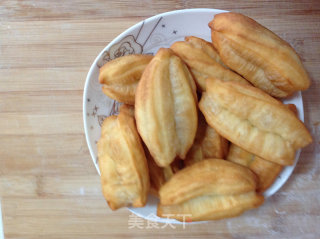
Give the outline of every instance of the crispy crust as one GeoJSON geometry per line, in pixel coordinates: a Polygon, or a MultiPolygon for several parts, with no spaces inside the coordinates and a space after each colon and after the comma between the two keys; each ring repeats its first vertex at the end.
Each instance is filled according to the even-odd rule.
{"type": "MultiPolygon", "coordinates": [[[[231,144],[229,150],[226,160],[234,162],[247,167],[253,171],[257,175],[259,179],[258,187],[257,188],[257,192],[262,193],[270,187],[274,182],[282,170],[283,166],[267,160],[261,158],[241,148],[234,144],[231,144]]],[[[296,115],[298,114],[297,107],[293,104],[286,104],[285,106],[296,115]]]]}
{"type": "Polygon", "coordinates": [[[216,50],[211,43],[196,37],[190,36],[185,38],[185,41],[179,41],[174,43],[170,48],[187,64],[191,71],[195,79],[199,91],[205,91],[205,82],[206,78],[211,77],[218,78],[227,81],[235,81],[247,84],[249,83],[239,75],[228,69],[222,62],[216,50]]]}
{"type": "Polygon", "coordinates": [[[215,129],[211,127],[207,124],[203,115],[199,111],[198,118],[198,127],[196,136],[193,144],[187,155],[186,159],[184,160],[185,166],[189,166],[193,164],[206,158],[225,158],[228,152],[228,141],[217,133],[215,129]]]}
{"type": "Polygon", "coordinates": [[[128,55],[120,57],[108,62],[100,68],[99,82],[103,85],[102,92],[111,98],[124,103],[133,105],[135,98],[135,92],[137,85],[146,66],[151,61],[152,57],[151,55],[128,55]]]}
{"type": "Polygon", "coordinates": [[[307,89],[310,84],[309,78],[297,54],[290,45],[275,34],[252,19],[239,13],[222,13],[216,15],[209,25],[212,31],[212,42],[219,53],[223,62],[229,67],[241,75],[246,79],[256,86],[275,97],[285,97],[297,91],[307,89]]]}
{"type": "Polygon", "coordinates": [[[254,87],[233,82],[224,82],[216,79],[214,80],[207,80],[207,90],[202,96],[199,106],[209,125],[216,129],[217,132],[233,143],[250,152],[270,161],[283,165],[291,165],[294,160],[295,151],[311,143],[312,139],[310,134],[302,122],[285,105],[258,89],[254,87]]]}
{"type": "Polygon", "coordinates": [[[247,168],[234,163],[219,159],[206,159],[183,169],[177,173],[173,175],[171,179],[162,186],[159,192],[160,198],[160,203],[163,205],[167,205],[178,204],[201,195],[225,195],[245,193],[256,189],[257,183],[257,177],[247,168]]]}
{"type": "Polygon", "coordinates": [[[153,195],[158,196],[159,196],[159,191],[160,189],[165,183],[167,181],[176,173],[182,169],[182,165],[181,164],[183,161],[177,158],[168,166],[164,168],[162,168],[157,165],[146,147],[144,147],[145,152],[148,163],[150,182],[150,191],[153,195]]]}
{"type": "Polygon", "coordinates": [[[212,220],[216,220],[220,219],[233,217],[238,216],[247,210],[255,208],[263,204],[264,200],[263,196],[257,194],[254,190],[246,193],[235,195],[210,195],[200,196],[189,200],[179,204],[171,205],[163,205],[159,204],[157,210],[157,215],[160,217],[173,218],[180,221],[187,222],[193,221],[212,220]]]}
{"type": "Polygon", "coordinates": [[[273,183],[282,170],[283,166],[261,158],[239,147],[234,144],[231,144],[227,158],[227,160],[247,167],[250,169],[258,176],[259,180],[257,191],[261,193],[270,187],[273,183]]]}
{"type": "Polygon", "coordinates": [[[99,164],[101,175],[101,181],[103,194],[111,209],[115,210],[121,207],[132,205],[134,207],[142,207],[146,205],[147,193],[149,189],[149,183],[148,168],[146,159],[138,133],[135,125],[134,118],[130,115],[133,112],[127,108],[127,106],[121,107],[119,116],[111,116],[105,119],[102,126],[101,137],[98,143],[98,150],[99,164]]]}
{"type": "Polygon", "coordinates": [[[161,167],[166,167],[172,163],[174,159],[178,156],[182,159],[186,157],[187,152],[192,144],[196,133],[197,125],[197,100],[195,84],[188,69],[179,57],[175,56],[171,50],[163,48],[159,50],[145,70],[139,83],[137,88],[135,102],[135,114],[138,130],[143,140],[155,161],[161,167]]]}
{"type": "Polygon", "coordinates": [[[158,192],[161,187],[166,181],[163,169],[157,165],[147,149],[145,148],[145,152],[147,159],[149,171],[150,183],[150,189],[151,193],[157,196],[158,196],[158,192]]]}

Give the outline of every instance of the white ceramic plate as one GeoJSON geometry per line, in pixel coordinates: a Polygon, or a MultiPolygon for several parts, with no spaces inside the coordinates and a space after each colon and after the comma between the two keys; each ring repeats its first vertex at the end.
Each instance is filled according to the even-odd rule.
{"type": "MultiPolygon", "coordinates": [[[[105,117],[118,113],[119,103],[109,98],[102,93],[101,86],[98,81],[99,68],[108,61],[127,54],[155,54],[160,47],[170,47],[173,42],[183,40],[185,36],[196,36],[211,42],[208,23],[213,19],[214,15],[226,11],[213,9],[188,9],[169,12],[157,15],[138,23],[125,31],[117,37],[102,50],[93,63],[88,73],[84,89],[83,104],[83,113],[85,134],[87,142],[94,165],[100,174],[97,162],[97,149],[96,144],[100,136],[101,123],[105,117]]],[[[146,207],[142,208],[129,208],[130,211],[146,219],[159,222],[174,223],[178,221],[171,219],[164,219],[156,216],[156,207],[158,200],[154,197],[150,196],[146,207]]],[[[300,153],[300,149],[296,155],[294,166],[286,166],[274,183],[264,194],[265,198],[273,195],[287,180],[291,174],[298,160],[300,153]]],[[[303,121],[303,105],[301,93],[299,92],[283,102],[287,103],[291,103],[295,104],[299,112],[299,118],[303,121]]]]}

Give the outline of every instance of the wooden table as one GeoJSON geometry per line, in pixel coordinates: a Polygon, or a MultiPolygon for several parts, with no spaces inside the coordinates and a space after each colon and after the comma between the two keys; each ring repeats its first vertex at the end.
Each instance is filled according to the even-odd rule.
{"type": "Polygon", "coordinates": [[[155,1],[102,1],[24,0],[1,0],[0,6],[0,194],[2,204],[5,238],[203,238],[320,238],[320,166],[320,107],[320,1],[248,1],[241,3],[234,1],[155,1]],[[147,229],[147,221],[142,221],[145,229],[129,228],[129,210],[123,209],[113,212],[109,210],[101,193],[99,178],[91,161],[84,135],[82,116],[82,100],[83,88],[87,72],[93,60],[103,47],[124,30],[141,20],[156,14],[177,9],[200,7],[222,9],[240,12],[254,18],[271,29],[293,45],[301,57],[312,81],[312,87],[303,93],[306,125],[313,134],[314,143],[304,149],[293,175],[281,190],[267,200],[261,208],[245,213],[242,217],[195,225],[181,226],[147,229]]]}

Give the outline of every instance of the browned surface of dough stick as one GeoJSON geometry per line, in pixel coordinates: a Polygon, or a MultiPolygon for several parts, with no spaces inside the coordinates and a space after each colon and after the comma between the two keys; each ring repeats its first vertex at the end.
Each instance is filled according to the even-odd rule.
{"type": "Polygon", "coordinates": [[[147,195],[149,188],[149,178],[147,162],[132,114],[134,110],[128,109],[129,106],[123,105],[118,116],[110,116],[105,119],[102,126],[101,137],[98,143],[98,148],[99,166],[101,174],[101,181],[103,194],[111,209],[114,210],[125,206],[142,207],[146,205],[147,195]]]}
{"type": "Polygon", "coordinates": [[[259,179],[257,191],[261,193],[270,187],[282,170],[283,166],[267,160],[261,158],[241,148],[234,144],[230,144],[229,152],[226,159],[233,162],[247,167],[253,171],[257,175],[259,179]]]}
{"type": "Polygon", "coordinates": [[[123,103],[134,105],[135,95],[136,88],[139,81],[145,68],[151,60],[153,56],[149,55],[141,55],[128,55],[120,57],[108,62],[100,68],[99,82],[103,85],[102,91],[111,98],[123,103]]]}
{"type": "Polygon", "coordinates": [[[223,62],[229,67],[241,75],[257,87],[275,97],[285,97],[299,90],[305,90],[309,87],[310,83],[309,77],[302,64],[299,57],[293,48],[289,44],[272,32],[252,19],[241,14],[229,12],[215,15],[214,19],[208,24],[212,31],[212,40],[213,44],[218,51],[223,62]]]}
{"type": "Polygon", "coordinates": [[[199,91],[205,91],[205,82],[207,78],[218,78],[227,81],[235,81],[247,84],[249,83],[246,80],[236,73],[227,68],[222,62],[216,50],[211,43],[199,38],[193,36],[185,37],[185,41],[179,41],[174,43],[170,48],[187,64],[191,71],[193,75],[197,85],[199,91]]]}
{"type": "Polygon", "coordinates": [[[164,205],[158,204],[157,215],[161,217],[169,217],[184,222],[211,220],[217,220],[225,218],[235,217],[241,215],[244,211],[255,208],[261,205],[264,201],[264,196],[257,194],[254,190],[249,192],[240,194],[232,195],[208,195],[200,196],[178,204],[170,205],[164,205]]]}
{"type": "Polygon", "coordinates": [[[152,60],[145,70],[139,83],[137,88],[135,102],[135,114],[138,131],[151,154],[158,166],[165,167],[171,164],[176,157],[184,159],[194,140],[197,128],[197,100],[195,83],[187,67],[180,58],[174,55],[171,49],[161,48],[152,60]]]}
{"type": "Polygon", "coordinates": [[[159,192],[160,198],[160,203],[163,205],[167,205],[178,204],[198,196],[206,194],[221,195],[228,195],[245,193],[256,189],[257,183],[257,177],[247,168],[232,162],[220,159],[206,159],[183,169],[177,173],[173,175],[171,179],[162,186],[159,192]]]}
{"type": "Polygon", "coordinates": [[[199,106],[209,125],[216,129],[216,131],[228,140],[246,150],[267,160],[283,165],[290,165],[293,163],[296,150],[305,146],[313,141],[310,134],[304,125],[291,110],[282,103],[255,87],[241,84],[234,82],[224,82],[216,79],[214,80],[207,80],[207,90],[202,96],[199,106]]]}
{"type": "Polygon", "coordinates": [[[198,127],[196,136],[193,144],[187,155],[186,159],[184,160],[185,166],[189,166],[193,164],[206,158],[225,158],[228,152],[228,141],[217,133],[216,130],[207,124],[203,115],[199,111],[198,118],[198,127]]]}

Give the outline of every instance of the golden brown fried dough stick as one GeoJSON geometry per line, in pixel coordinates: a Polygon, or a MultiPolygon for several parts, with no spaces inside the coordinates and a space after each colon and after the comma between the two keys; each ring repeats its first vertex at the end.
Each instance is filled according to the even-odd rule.
{"type": "Polygon", "coordinates": [[[198,127],[196,136],[193,144],[187,155],[186,159],[184,160],[185,166],[189,166],[193,164],[206,158],[223,158],[227,155],[228,149],[228,141],[217,133],[214,128],[210,127],[206,122],[204,117],[199,111],[198,118],[198,127]]]}
{"type": "Polygon", "coordinates": [[[261,193],[263,192],[271,186],[283,168],[283,166],[261,158],[239,147],[234,144],[231,144],[227,158],[227,160],[247,167],[250,169],[258,176],[259,180],[257,191],[261,193]]]}
{"type": "Polygon", "coordinates": [[[151,61],[152,57],[151,55],[140,55],[128,55],[120,57],[108,62],[100,68],[99,82],[103,85],[102,91],[108,96],[113,99],[124,103],[133,105],[135,97],[135,92],[137,85],[146,66],[151,61]]]}
{"type": "Polygon", "coordinates": [[[283,165],[291,165],[294,161],[295,151],[307,145],[313,141],[310,134],[302,122],[283,104],[257,88],[247,85],[240,84],[235,82],[225,82],[216,79],[214,80],[207,80],[207,86],[206,91],[202,96],[199,106],[201,111],[204,115],[208,124],[224,137],[233,143],[248,151],[265,159],[283,165]]]}
{"type": "Polygon", "coordinates": [[[180,171],[183,167],[182,160],[178,159],[178,158],[173,161],[170,165],[164,168],[158,166],[153,159],[145,145],[144,146],[145,153],[148,163],[149,172],[150,180],[150,191],[153,195],[158,196],[160,196],[158,194],[159,190],[163,184],[171,178],[176,172],[180,171]]]}
{"type": "Polygon", "coordinates": [[[169,166],[162,168],[164,174],[165,180],[166,181],[167,181],[175,174],[183,168],[184,164],[184,160],[178,159],[180,158],[176,158],[169,166]]]}
{"type": "Polygon", "coordinates": [[[209,23],[212,33],[212,40],[213,44],[218,51],[224,63],[233,70],[240,74],[254,85],[273,96],[278,97],[285,97],[297,91],[307,89],[310,84],[309,78],[297,54],[290,45],[275,34],[252,19],[241,14],[229,12],[215,15],[214,19],[209,23]]]}
{"type": "Polygon", "coordinates": [[[234,217],[239,215],[243,213],[244,211],[255,208],[263,204],[264,200],[263,196],[259,195],[254,191],[249,191],[251,192],[241,194],[231,195],[207,195],[201,196],[191,199],[179,204],[169,205],[158,205],[157,214],[160,217],[172,218],[181,221],[185,222],[209,220],[216,220],[226,218],[234,217]]]}
{"type": "Polygon", "coordinates": [[[135,102],[135,114],[138,130],[144,142],[158,166],[165,167],[170,165],[177,156],[184,159],[194,140],[197,127],[197,100],[195,84],[187,67],[180,58],[174,55],[172,50],[163,48],[159,50],[145,70],[137,87],[135,102]]]}
{"type": "Polygon", "coordinates": [[[98,143],[98,148],[99,166],[101,174],[101,181],[103,194],[111,209],[115,210],[121,207],[132,205],[134,207],[141,207],[145,206],[147,198],[147,193],[149,189],[149,179],[147,162],[132,114],[132,110],[128,109],[127,106],[121,106],[119,116],[111,116],[106,118],[103,123],[101,131],[101,137],[98,143]]]}
{"type": "MultiPolygon", "coordinates": [[[[150,181],[150,190],[152,194],[158,196],[158,192],[161,187],[166,181],[164,173],[163,168],[159,167],[151,156],[150,153],[147,157],[149,171],[150,181]]],[[[146,154],[147,156],[147,152],[145,150],[146,154]]]]}
{"type": "Polygon", "coordinates": [[[193,36],[185,37],[185,41],[179,41],[174,43],[170,48],[187,64],[195,78],[199,91],[205,91],[205,80],[209,77],[218,78],[227,81],[237,81],[245,84],[249,83],[239,75],[225,67],[220,58],[217,52],[214,48],[212,44],[202,39],[193,36]]]}
{"type": "Polygon", "coordinates": [[[120,111],[122,114],[126,114],[126,115],[131,117],[134,118],[134,106],[126,104],[123,104],[122,106],[121,104],[120,111]]]}
{"type": "Polygon", "coordinates": [[[160,198],[160,203],[163,205],[167,205],[178,204],[201,195],[225,195],[245,193],[256,189],[257,183],[257,177],[249,169],[240,165],[221,159],[206,159],[183,169],[172,176],[172,178],[161,187],[159,192],[160,198]]]}
{"type": "Polygon", "coordinates": [[[285,106],[297,116],[298,116],[298,111],[295,105],[293,104],[285,104],[285,106]]]}
{"type": "MultiPolygon", "coordinates": [[[[229,161],[240,164],[247,167],[253,171],[257,175],[259,179],[257,190],[258,192],[262,193],[271,186],[278,176],[282,170],[283,166],[261,158],[241,148],[234,144],[230,144],[229,152],[226,159],[229,161]]],[[[297,107],[293,104],[285,104],[286,107],[296,115],[298,114],[297,107]]]]}

